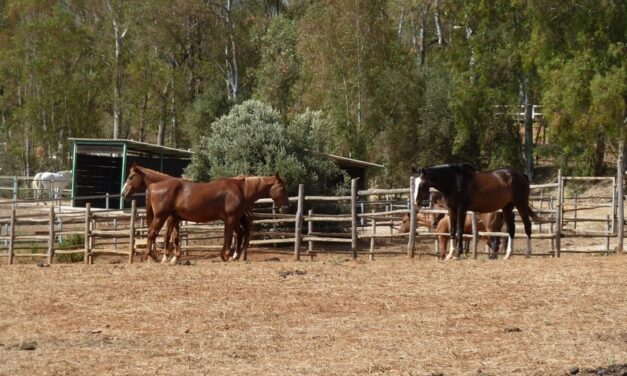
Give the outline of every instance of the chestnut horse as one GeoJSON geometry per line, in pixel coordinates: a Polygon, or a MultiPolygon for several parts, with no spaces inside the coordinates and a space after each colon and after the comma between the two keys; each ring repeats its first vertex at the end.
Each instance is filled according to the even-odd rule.
{"type": "MultiPolygon", "coordinates": [[[[438,223],[444,216],[444,214],[438,213],[417,213],[416,218],[417,226],[422,225],[428,228],[435,229],[438,223]]],[[[434,191],[430,193],[430,199],[433,208],[440,209],[447,209],[446,202],[444,196],[440,192],[434,191]]],[[[406,233],[410,231],[410,214],[406,213],[403,217],[401,224],[399,228],[399,233],[406,233]]]]}
{"type": "MultiPolygon", "coordinates": [[[[169,179],[176,179],[173,176],[147,168],[139,166],[134,162],[129,172],[129,178],[133,173],[142,176],[142,184],[131,191],[127,192],[129,196],[141,190],[146,190],[154,183],[169,179]]],[[[165,253],[161,263],[164,263],[167,259],[166,255],[169,254],[169,249],[170,239],[172,232],[171,228],[168,225],[166,234],[164,237],[165,253]]],[[[250,219],[246,212],[242,217],[240,226],[235,229],[239,239],[240,235],[239,235],[248,224],[250,219]]],[[[153,219],[151,206],[147,205],[146,210],[147,220],[149,224],[153,219]]],[[[167,223],[168,224],[172,222],[174,218],[169,216],[167,223]]],[[[122,190],[123,193],[129,186],[125,184],[122,190]]],[[[172,259],[172,264],[176,264],[176,259],[172,259]]],[[[130,182],[128,178],[126,182],[130,182]]],[[[239,242],[235,245],[238,246],[239,242]]],[[[178,232],[176,234],[178,237],[178,232]]]]}
{"type": "MultiPolygon", "coordinates": [[[[500,232],[503,224],[503,217],[502,212],[496,211],[498,212],[484,213],[477,213],[477,232],[500,232]]],[[[500,237],[483,237],[482,240],[491,251],[489,258],[493,259],[497,257],[500,244],[500,237]]],[[[435,231],[437,233],[445,233],[450,232],[450,218],[447,214],[439,222],[435,231]]],[[[446,253],[446,247],[448,243],[447,237],[443,235],[439,235],[440,257],[444,260],[446,253]]],[[[472,219],[470,216],[466,216],[464,223],[464,234],[472,234],[472,219]]],[[[449,253],[445,258],[452,258],[453,247],[450,246],[449,253]]],[[[466,245],[466,250],[469,248],[466,245]]]]}
{"type": "MultiPolygon", "coordinates": [[[[446,199],[451,222],[450,235],[451,240],[457,238],[457,251],[455,255],[459,256],[463,245],[462,240],[463,230],[466,212],[470,210],[480,213],[492,212],[502,209],[504,219],[508,229],[508,245],[504,259],[508,259],[512,251],[515,228],[513,208],[517,208],[523,222],[527,240],[527,255],[531,255],[531,227],[530,216],[535,220],[540,220],[529,205],[530,184],[527,176],[513,169],[500,169],[480,172],[468,164],[450,164],[417,169],[412,168],[414,180],[414,198],[417,205],[428,196],[429,190],[432,187],[442,192],[446,199]]],[[[449,247],[453,247],[452,241],[449,247]]]]}
{"type": "MultiPolygon", "coordinates": [[[[448,215],[427,214],[417,213],[417,224],[434,229],[436,233],[445,233],[450,232],[450,219],[448,215]]],[[[502,213],[497,211],[489,213],[478,213],[477,231],[500,232],[503,224],[503,218],[502,213]]],[[[497,258],[500,243],[500,237],[481,238],[491,250],[490,258],[497,258]]],[[[438,257],[444,259],[446,255],[446,247],[448,243],[447,237],[443,235],[438,235],[440,256],[438,257]]],[[[399,229],[399,233],[406,233],[410,231],[409,221],[411,216],[407,213],[403,218],[402,223],[399,229]]],[[[472,222],[471,218],[467,216],[464,225],[464,234],[472,234],[472,222]]],[[[468,241],[466,241],[465,246],[466,252],[468,249],[468,241]]],[[[452,253],[447,256],[452,258],[452,253]]],[[[453,248],[451,246],[450,254],[453,248]]]]}
{"type": "Polygon", "coordinates": [[[197,222],[206,222],[219,219],[225,222],[224,242],[220,257],[225,261],[230,250],[233,232],[238,226],[248,206],[244,194],[244,178],[221,179],[206,183],[197,183],[178,178],[173,178],[152,170],[133,165],[122,191],[125,198],[142,189],[147,187],[146,207],[149,230],[147,237],[147,247],[145,257],[151,256],[156,262],[156,257],[152,249],[156,236],[168,217],[172,216],[178,220],[187,220],[197,222]],[[162,181],[153,181],[154,177],[161,175],[162,181]]]}
{"type": "MultiPolygon", "coordinates": [[[[278,173],[273,176],[242,176],[232,179],[243,179],[243,187],[244,195],[247,205],[246,211],[239,227],[238,228],[236,245],[232,259],[238,259],[243,254],[245,259],[252,228],[252,207],[255,201],[262,198],[272,198],[276,206],[283,208],[289,206],[289,199],[285,185],[278,173]]],[[[180,221],[175,217],[169,217],[167,224],[166,240],[170,239],[170,233],[174,238],[175,255],[173,261],[180,256],[180,237],[179,239],[180,221]]],[[[163,260],[167,260],[170,248],[166,242],[166,253],[163,260]]]]}

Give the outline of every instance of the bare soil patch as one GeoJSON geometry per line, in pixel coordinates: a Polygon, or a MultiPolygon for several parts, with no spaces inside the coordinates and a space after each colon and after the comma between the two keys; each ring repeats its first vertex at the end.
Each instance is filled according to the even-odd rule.
{"type": "Polygon", "coordinates": [[[590,256],[557,259],[469,260],[439,263],[432,258],[381,257],[370,263],[364,256],[353,261],[337,257],[311,262],[291,262],[282,257],[269,262],[226,263],[192,259],[189,265],[167,266],[152,263],[79,265],[57,264],[43,268],[32,265],[0,266],[0,284],[4,286],[0,307],[0,375],[129,374],[347,375],[362,374],[409,375],[506,375],[566,375],[573,366],[587,372],[627,364],[627,276],[627,256],[598,257],[590,256]]]}

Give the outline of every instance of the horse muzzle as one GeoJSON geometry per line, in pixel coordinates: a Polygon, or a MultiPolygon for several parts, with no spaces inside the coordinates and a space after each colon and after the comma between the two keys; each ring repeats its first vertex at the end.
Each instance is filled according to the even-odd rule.
{"type": "Polygon", "coordinates": [[[281,214],[283,214],[287,213],[288,209],[289,209],[289,205],[281,205],[283,206],[279,206],[278,211],[281,214]]]}

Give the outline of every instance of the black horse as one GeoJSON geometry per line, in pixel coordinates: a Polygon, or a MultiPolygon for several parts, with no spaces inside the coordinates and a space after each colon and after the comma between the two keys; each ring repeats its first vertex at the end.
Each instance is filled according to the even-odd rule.
{"type": "MultiPolygon", "coordinates": [[[[450,226],[450,240],[457,238],[456,254],[459,258],[462,248],[462,240],[465,218],[468,210],[480,213],[492,212],[502,209],[504,219],[508,229],[509,239],[505,259],[509,258],[511,254],[515,228],[513,209],[516,207],[522,219],[527,237],[527,255],[531,255],[531,227],[530,216],[535,220],[540,220],[529,205],[530,182],[526,175],[510,168],[487,171],[477,171],[473,166],[466,164],[451,164],[422,168],[411,168],[414,179],[414,198],[418,208],[420,203],[428,197],[430,186],[444,194],[448,208],[451,224],[457,224],[450,226]]],[[[449,245],[453,248],[453,240],[449,245]]]]}

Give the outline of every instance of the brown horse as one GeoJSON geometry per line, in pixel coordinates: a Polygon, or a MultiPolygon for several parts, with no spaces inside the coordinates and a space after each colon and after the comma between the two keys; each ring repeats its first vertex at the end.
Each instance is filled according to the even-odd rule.
{"type": "Polygon", "coordinates": [[[167,178],[160,181],[153,181],[153,177],[161,173],[134,165],[131,169],[123,190],[124,197],[128,199],[132,194],[141,190],[147,188],[146,207],[149,230],[147,238],[147,248],[145,258],[149,255],[156,261],[152,246],[159,231],[169,216],[173,216],[178,220],[187,220],[197,222],[206,222],[219,219],[224,221],[225,225],[224,242],[221,254],[221,259],[226,260],[232,240],[233,232],[239,224],[247,208],[247,203],[244,196],[244,179],[221,179],[208,183],[196,183],[177,178],[170,178],[164,174],[167,178]]]}
{"type": "MultiPolygon", "coordinates": [[[[503,224],[503,217],[502,212],[496,211],[498,212],[484,213],[477,213],[477,231],[480,232],[500,232],[503,224]]],[[[486,247],[491,249],[490,258],[496,258],[500,244],[500,237],[484,237],[480,239],[485,243],[486,247]]],[[[435,231],[437,233],[445,233],[450,232],[450,218],[447,214],[439,222],[435,231]]],[[[443,235],[438,235],[440,251],[440,257],[444,260],[446,253],[446,247],[448,243],[447,237],[443,235]]],[[[466,216],[464,223],[464,234],[472,234],[472,219],[470,216],[466,216]]],[[[452,258],[453,247],[450,246],[449,253],[445,258],[452,258]]],[[[465,249],[469,249],[467,245],[465,249]]]]}
{"type": "Polygon", "coordinates": [[[529,205],[530,184],[527,176],[513,169],[502,169],[480,172],[467,164],[451,164],[418,169],[412,168],[414,180],[414,196],[417,205],[428,196],[430,186],[443,193],[449,207],[449,216],[454,226],[450,226],[450,239],[457,239],[457,256],[461,251],[463,230],[466,212],[470,210],[480,213],[492,212],[502,209],[504,219],[508,229],[509,238],[505,259],[509,258],[512,251],[515,228],[513,209],[516,207],[522,219],[527,237],[527,255],[531,254],[531,227],[530,216],[535,220],[539,219],[529,205]]]}
{"type": "MultiPolygon", "coordinates": [[[[127,197],[135,193],[146,190],[154,183],[169,179],[175,179],[175,177],[167,174],[144,167],[139,166],[134,162],[130,169],[128,178],[122,188],[122,192],[127,197]],[[142,179],[137,179],[138,175],[142,179]]],[[[161,263],[166,263],[170,250],[170,242],[172,234],[176,235],[175,243],[179,243],[179,231],[174,232],[172,229],[174,217],[169,217],[167,221],[167,230],[164,238],[165,252],[161,263]]],[[[242,217],[239,228],[238,226],[235,231],[239,240],[242,236],[241,233],[244,232],[250,221],[249,213],[245,213],[242,217]]],[[[149,224],[152,220],[152,207],[146,202],[146,214],[149,224]]],[[[172,264],[176,264],[176,259],[172,259],[172,264]]],[[[239,244],[236,241],[236,248],[239,244]]]]}
{"type": "MultiPolygon", "coordinates": [[[[233,179],[243,179],[243,188],[244,196],[247,206],[242,220],[236,231],[237,236],[235,249],[231,249],[233,259],[238,259],[240,255],[244,254],[244,259],[250,238],[250,234],[252,230],[252,207],[255,201],[262,198],[272,198],[276,206],[283,208],[289,206],[289,199],[285,185],[278,173],[273,176],[241,176],[233,179]]],[[[179,236],[180,228],[180,220],[173,216],[169,218],[167,222],[166,241],[166,253],[163,260],[167,260],[170,250],[168,241],[173,237],[175,252],[174,260],[180,257],[180,240],[179,236]]]]}
{"type": "MultiPolygon", "coordinates": [[[[434,221],[436,214],[427,214],[417,213],[417,220],[418,224],[435,229],[435,233],[445,233],[450,232],[450,220],[448,215],[441,215],[434,221]]],[[[497,232],[501,230],[503,223],[503,217],[501,212],[494,212],[490,213],[482,213],[478,214],[477,231],[486,232],[484,231],[497,232]]],[[[482,240],[492,251],[490,258],[495,258],[498,252],[500,241],[500,237],[481,238],[482,240]]],[[[446,247],[448,243],[448,238],[443,235],[438,235],[439,244],[440,258],[444,259],[446,255],[446,247]]],[[[399,229],[399,233],[405,233],[410,231],[409,223],[410,219],[409,214],[405,214],[403,221],[399,229]]],[[[472,222],[471,218],[467,216],[464,225],[464,234],[472,234],[472,222]]],[[[468,241],[466,241],[465,246],[466,252],[468,249],[468,241]]],[[[449,258],[453,255],[450,253],[449,258]]],[[[452,246],[450,252],[452,253],[452,246]]]]}
{"type": "MultiPolygon", "coordinates": [[[[441,218],[442,218],[440,214],[428,213],[416,213],[416,220],[417,226],[422,226],[426,227],[430,229],[434,229],[437,225],[441,218]]],[[[398,231],[400,233],[406,233],[410,231],[410,215],[411,214],[407,213],[403,216],[401,224],[398,231]]]]}
{"type": "MultiPolygon", "coordinates": [[[[434,213],[416,213],[416,221],[418,226],[422,225],[428,228],[435,229],[438,223],[444,216],[444,214],[434,213]]],[[[440,192],[435,191],[431,192],[430,199],[433,208],[438,209],[447,209],[445,198],[440,192]]],[[[399,233],[406,233],[410,231],[410,214],[406,213],[403,217],[400,228],[399,229],[399,233]]]]}

